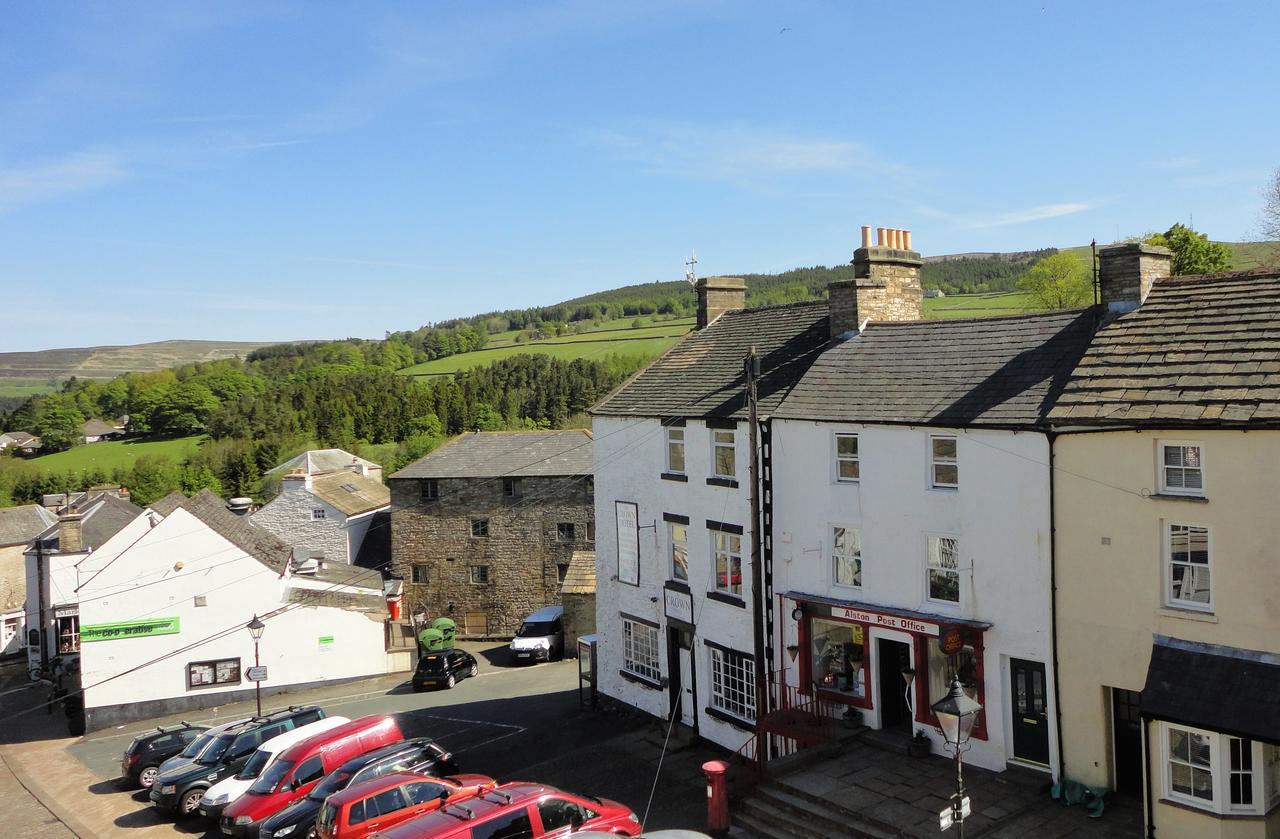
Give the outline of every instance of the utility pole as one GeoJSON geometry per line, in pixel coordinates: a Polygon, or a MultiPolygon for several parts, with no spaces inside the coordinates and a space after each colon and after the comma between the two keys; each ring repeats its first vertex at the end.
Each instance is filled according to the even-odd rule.
{"type": "Polygon", "coordinates": [[[45,560],[43,550],[43,541],[40,535],[35,538],[37,582],[39,603],[38,608],[38,635],[40,647],[40,663],[42,673],[46,673],[48,668],[48,645],[46,635],[47,623],[45,577],[45,560]]]}
{"type": "Polygon", "coordinates": [[[751,578],[755,684],[756,758],[759,770],[763,774],[767,758],[767,740],[763,735],[760,723],[767,709],[766,671],[762,597],[763,581],[761,554],[760,515],[758,450],[757,380],[760,374],[760,362],[753,346],[748,353],[744,363],[749,429],[749,503],[751,518],[751,578]]]}

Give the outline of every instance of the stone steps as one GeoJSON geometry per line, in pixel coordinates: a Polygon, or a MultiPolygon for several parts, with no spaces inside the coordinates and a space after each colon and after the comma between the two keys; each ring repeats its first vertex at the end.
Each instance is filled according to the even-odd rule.
{"type": "Polygon", "coordinates": [[[900,835],[898,831],[876,823],[858,814],[814,796],[799,794],[791,788],[774,783],[769,783],[758,788],[752,797],[741,802],[734,815],[734,824],[743,829],[743,835],[760,839],[887,839],[900,835]]]}

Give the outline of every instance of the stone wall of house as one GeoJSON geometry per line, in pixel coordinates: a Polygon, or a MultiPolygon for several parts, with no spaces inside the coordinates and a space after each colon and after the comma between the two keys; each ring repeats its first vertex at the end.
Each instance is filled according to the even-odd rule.
{"type": "Polygon", "coordinates": [[[923,292],[920,279],[922,261],[919,252],[876,246],[856,249],[853,259],[856,295],[856,323],[851,328],[866,320],[875,322],[898,321],[913,321],[921,319],[923,292]]]}
{"type": "Polygon", "coordinates": [[[349,562],[347,536],[344,528],[345,518],[341,512],[325,503],[303,488],[303,481],[287,480],[283,481],[281,494],[251,516],[253,523],[271,532],[287,544],[324,552],[325,558],[332,562],[349,562]],[[315,509],[325,509],[324,519],[313,519],[312,514],[315,509]]]}
{"type": "Polygon", "coordinates": [[[564,611],[565,655],[571,657],[576,656],[578,638],[595,632],[596,620],[596,599],[594,594],[567,594],[562,595],[562,604],[564,611]]]}
{"type": "Polygon", "coordinates": [[[701,330],[726,311],[736,311],[744,308],[746,288],[745,279],[732,277],[710,277],[698,280],[696,285],[697,305],[696,327],[701,330]]]}
{"type": "Polygon", "coordinates": [[[19,545],[0,547],[0,612],[21,610],[26,599],[26,580],[24,551],[25,545],[19,545]]]}
{"type": "Polygon", "coordinates": [[[1141,304],[1149,293],[1156,278],[1171,276],[1172,252],[1162,247],[1133,242],[1099,249],[1099,281],[1101,302],[1110,312],[1121,313],[1132,310],[1141,304]]]}
{"type": "Polygon", "coordinates": [[[518,498],[504,495],[504,478],[438,479],[438,498],[424,500],[425,479],[389,478],[392,501],[392,572],[405,580],[404,604],[408,614],[425,612],[429,618],[450,617],[458,623],[460,635],[512,636],[524,617],[541,606],[558,604],[560,579],[575,550],[593,550],[593,497],[587,477],[522,478],[518,498]],[[472,520],[488,520],[488,537],[472,536],[472,520]],[[488,582],[474,581],[472,566],[488,567],[488,582]],[[560,523],[573,524],[574,539],[559,539],[560,523]]]}

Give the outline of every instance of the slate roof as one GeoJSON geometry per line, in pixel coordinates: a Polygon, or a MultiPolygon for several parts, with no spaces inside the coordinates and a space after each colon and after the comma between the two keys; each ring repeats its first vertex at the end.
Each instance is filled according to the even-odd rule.
{"type": "Polygon", "coordinates": [[[179,505],[228,541],[276,572],[283,573],[287,567],[292,556],[292,548],[264,529],[253,526],[246,517],[238,516],[227,509],[225,501],[208,489],[204,489],[179,505]]]}
{"type": "Polygon", "coordinates": [[[1280,273],[1273,269],[1157,279],[1142,306],[1101,328],[1058,400],[1049,418],[1059,426],[1235,426],[1280,425],[1280,273]]]}
{"type": "Polygon", "coordinates": [[[1146,682],[1141,694],[1141,713],[1145,716],[1273,743],[1280,744],[1280,655],[1191,642],[1156,635],[1152,650],[1146,682]]]}
{"type": "Polygon", "coordinates": [[[306,574],[305,578],[329,584],[360,588],[373,589],[381,594],[383,587],[383,577],[379,572],[369,569],[349,565],[344,562],[325,562],[322,567],[318,568],[314,573],[306,574]]]}
{"type": "MultiPolygon", "coordinates": [[[[83,549],[97,549],[144,511],[140,508],[110,493],[95,493],[91,492],[73,500],[70,510],[81,514],[81,538],[83,549]]],[[[57,550],[59,546],[59,529],[55,515],[54,523],[39,536],[46,549],[57,550]]]]}
{"type": "Polygon", "coordinates": [[[43,532],[57,521],[57,517],[39,505],[26,505],[0,509],[0,546],[25,545],[43,532]]]}
{"type": "Polygon", "coordinates": [[[791,419],[921,424],[954,427],[979,426],[1022,427],[1042,425],[1053,403],[1087,345],[1096,321],[1092,310],[1068,311],[982,318],[870,323],[861,334],[841,341],[822,353],[795,385],[773,416],[791,419]]]}
{"type": "Polygon", "coordinates": [[[592,436],[588,430],[576,430],[513,432],[478,432],[462,434],[428,455],[392,475],[391,479],[408,478],[445,478],[518,476],[522,477],[588,475],[592,473],[592,436]]]}
{"type": "Polygon", "coordinates": [[[294,587],[290,587],[287,596],[288,603],[309,606],[320,606],[387,615],[387,604],[385,598],[380,594],[368,594],[294,587]]]}
{"type": "Polygon", "coordinates": [[[119,429],[109,424],[97,419],[91,419],[84,422],[81,428],[81,432],[82,436],[103,436],[116,435],[120,433],[119,429]]]}
{"type": "Polygon", "coordinates": [[[390,491],[382,482],[346,470],[323,475],[312,478],[311,493],[347,516],[358,515],[389,506],[390,502],[390,491]]]}
{"type": "Polygon", "coordinates": [[[367,469],[382,470],[380,465],[358,457],[344,450],[332,449],[309,450],[267,471],[267,474],[287,473],[296,470],[301,470],[310,475],[316,475],[345,469],[353,463],[363,464],[367,469]]]}
{"type": "Polygon", "coordinates": [[[759,414],[770,416],[816,357],[828,345],[829,331],[826,301],[819,301],[727,312],[707,327],[689,335],[590,409],[595,415],[658,417],[721,418],[743,419],[747,414],[744,393],[744,358],[753,345],[760,358],[761,374],[757,388],[759,414]]]}
{"type": "Polygon", "coordinates": [[[174,491],[149,506],[150,509],[158,513],[162,516],[166,517],[176,509],[184,504],[188,499],[186,495],[179,491],[174,491]]]}
{"type": "Polygon", "coordinates": [[[21,431],[12,431],[10,432],[5,432],[1,437],[9,438],[8,439],[12,445],[19,446],[34,440],[39,440],[35,436],[27,432],[21,431]]]}
{"type": "Polygon", "coordinates": [[[575,551],[572,555],[565,577],[561,585],[561,594],[596,594],[596,557],[595,552],[587,551],[575,551]]]}

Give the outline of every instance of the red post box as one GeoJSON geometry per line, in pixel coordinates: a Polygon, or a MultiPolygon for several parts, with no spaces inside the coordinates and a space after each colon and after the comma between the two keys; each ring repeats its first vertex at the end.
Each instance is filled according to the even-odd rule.
{"type": "Polygon", "coordinates": [[[729,764],[723,761],[715,760],[703,763],[702,768],[707,778],[707,830],[714,836],[721,837],[726,836],[730,826],[728,784],[728,776],[729,764]]]}

